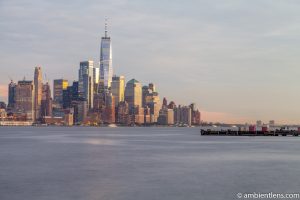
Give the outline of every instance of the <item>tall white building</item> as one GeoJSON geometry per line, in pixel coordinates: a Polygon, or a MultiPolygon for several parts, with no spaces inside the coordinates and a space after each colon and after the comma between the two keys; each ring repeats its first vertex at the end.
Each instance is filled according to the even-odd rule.
{"type": "Polygon", "coordinates": [[[112,59],[112,52],[111,39],[107,34],[107,23],[105,23],[105,36],[101,38],[100,57],[100,77],[101,81],[103,81],[105,87],[108,88],[111,86],[112,78],[113,74],[112,59]]]}

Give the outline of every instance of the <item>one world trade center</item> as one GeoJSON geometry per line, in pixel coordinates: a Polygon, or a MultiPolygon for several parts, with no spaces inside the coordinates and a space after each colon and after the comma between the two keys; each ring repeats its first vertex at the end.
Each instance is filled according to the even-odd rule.
{"type": "Polygon", "coordinates": [[[111,86],[112,76],[113,76],[112,59],[112,52],[111,39],[107,34],[107,22],[105,22],[105,36],[101,38],[100,57],[100,81],[103,82],[105,87],[108,88],[111,86]]]}

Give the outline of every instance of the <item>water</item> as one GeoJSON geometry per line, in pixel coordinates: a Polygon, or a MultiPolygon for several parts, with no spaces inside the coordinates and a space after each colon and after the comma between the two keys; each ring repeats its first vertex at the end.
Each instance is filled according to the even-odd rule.
{"type": "Polygon", "coordinates": [[[52,127],[0,127],[0,200],[74,200],[78,199],[97,200],[159,200],[163,199],[178,200],[200,199],[207,200],[225,200],[236,199],[236,192],[275,192],[279,193],[300,192],[300,137],[244,137],[200,136],[198,128],[122,128],[52,127]]]}

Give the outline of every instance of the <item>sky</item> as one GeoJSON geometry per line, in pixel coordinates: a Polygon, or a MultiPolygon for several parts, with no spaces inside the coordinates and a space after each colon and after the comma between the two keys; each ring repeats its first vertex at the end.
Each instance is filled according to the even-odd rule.
{"type": "Polygon", "coordinates": [[[44,73],[44,79],[52,83],[53,79],[67,78],[70,82],[77,79],[79,66],[79,62],[90,59],[98,63],[100,51],[100,41],[104,33],[104,20],[108,18],[108,34],[112,37],[114,74],[124,75],[127,81],[134,78],[146,85],[150,82],[155,83],[161,98],[166,97],[168,101],[174,100],[176,104],[187,104],[194,102],[202,113],[202,120],[207,121],[233,123],[254,123],[257,119],[267,123],[270,119],[280,123],[300,123],[300,47],[300,0],[190,0],[184,1],[150,0],[50,0],[0,0],[0,101],[7,101],[7,86],[11,78],[15,81],[26,79],[33,80],[34,66],[41,65],[44,73]]]}

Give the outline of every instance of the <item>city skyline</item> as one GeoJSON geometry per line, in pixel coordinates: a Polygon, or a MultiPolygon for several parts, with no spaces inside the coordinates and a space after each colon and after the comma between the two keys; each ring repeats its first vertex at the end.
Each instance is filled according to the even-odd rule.
{"type": "Polygon", "coordinates": [[[298,59],[296,56],[298,51],[296,48],[299,41],[296,37],[299,27],[294,24],[299,10],[299,4],[294,1],[281,2],[272,4],[270,0],[263,3],[256,2],[253,3],[227,3],[216,6],[206,2],[201,2],[203,7],[210,8],[212,13],[220,14],[216,18],[210,16],[210,13],[204,11],[202,18],[195,15],[195,10],[186,5],[180,7],[177,1],[168,9],[164,7],[165,3],[156,12],[154,3],[134,3],[134,8],[129,9],[129,11],[117,13],[120,9],[130,7],[131,4],[123,0],[118,3],[108,3],[102,7],[94,1],[82,9],[91,13],[75,24],[78,17],[75,12],[81,4],[81,1],[71,3],[71,6],[66,9],[67,14],[62,9],[58,9],[56,17],[43,14],[41,19],[32,20],[33,11],[39,6],[44,9],[61,5],[58,3],[37,3],[36,8],[29,4],[19,5],[18,2],[0,2],[1,17],[9,21],[0,25],[2,30],[0,100],[7,102],[7,89],[8,89],[9,80],[11,76],[15,82],[25,76],[32,81],[32,68],[40,64],[50,83],[55,79],[64,78],[70,81],[76,80],[79,62],[84,60],[99,60],[98,50],[103,31],[103,23],[105,16],[110,16],[110,32],[114,38],[114,69],[117,75],[125,75],[127,83],[132,77],[143,83],[154,82],[160,89],[160,96],[175,101],[177,104],[186,104],[194,101],[201,110],[203,121],[221,121],[221,122],[254,122],[259,119],[267,122],[273,118],[276,122],[297,123],[300,116],[296,108],[299,97],[297,93],[297,79],[299,71],[297,68],[298,59]],[[41,31],[23,29],[25,32],[20,32],[22,25],[16,21],[20,16],[28,16],[20,21],[35,27],[41,27],[41,31]],[[174,15],[186,7],[192,11],[191,14],[173,20],[174,15]],[[54,27],[61,18],[57,26],[65,26],[68,21],[73,22],[58,33],[54,27]],[[256,3],[266,9],[270,7],[275,14],[263,12],[256,3]],[[94,16],[95,13],[94,6],[105,11],[103,14],[94,16]],[[15,17],[9,16],[10,11],[19,11],[15,17]],[[84,32],[84,30],[88,30],[86,26],[93,24],[91,29],[96,31],[84,32]],[[221,20],[222,14],[227,14],[228,20],[221,20]],[[23,7],[30,6],[30,9],[22,13],[23,7]],[[143,13],[134,9],[142,8],[147,12],[143,13]],[[258,17],[249,18],[251,14],[257,14],[258,17]],[[20,26],[13,27],[8,24],[13,23],[20,26]],[[20,52],[20,49],[26,49],[26,52],[20,52]],[[170,11],[163,15],[164,10],[170,11]],[[6,67],[10,64],[16,67],[6,67]],[[50,27],[41,25],[42,22],[50,27]],[[288,17],[284,18],[282,16],[288,14],[288,17]],[[249,22],[246,26],[242,22],[249,22]],[[83,25],[80,29],[76,25],[83,25]],[[248,13],[239,13],[246,10],[248,13]],[[261,22],[257,19],[263,17],[261,22]],[[284,23],[289,21],[289,26],[284,23]],[[128,18],[123,16],[130,14],[128,18]],[[201,19],[198,23],[194,21],[201,19]],[[65,38],[67,34],[70,38],[65,38]],[[48,37],[51,42],[47,42],[48,37]],[[240,21],[237,16],[240,15],[240,21]]]}
{"type": "Polygon", "coordinates": [[[101,38],[100,59],[100,77],[99,74],[99,67],[91,60],[79,62],[78,78],[70,86],[68,80],[62,79],[57,79],[53,80],[53,97],[49,82],[43,83],[42,67],[38,66],[34,68],[34,81],[26,80],[15,82],[11,80],[8,86],[8,107],[4,102],[0,102],[0,107],[1,125],[58,125],[71,126],[75,125],[92,126],[142,126],[175,126],[184,127],[199,126],[201,122],[201,114],[193,102],[187,106],[181,105],[176,106],[175,102],[171,101],[168,105],[166,97],[163,101],[161,106],[159,94],[154,83],[150,83],[144,86],[137,79],[132,79],[125,84],[125,77],[116,75],[112,76],[113,72],[112,63],[112,51],[111,40],[107,33],[107,21],[106,19],[104,37],[101,38]]]}

